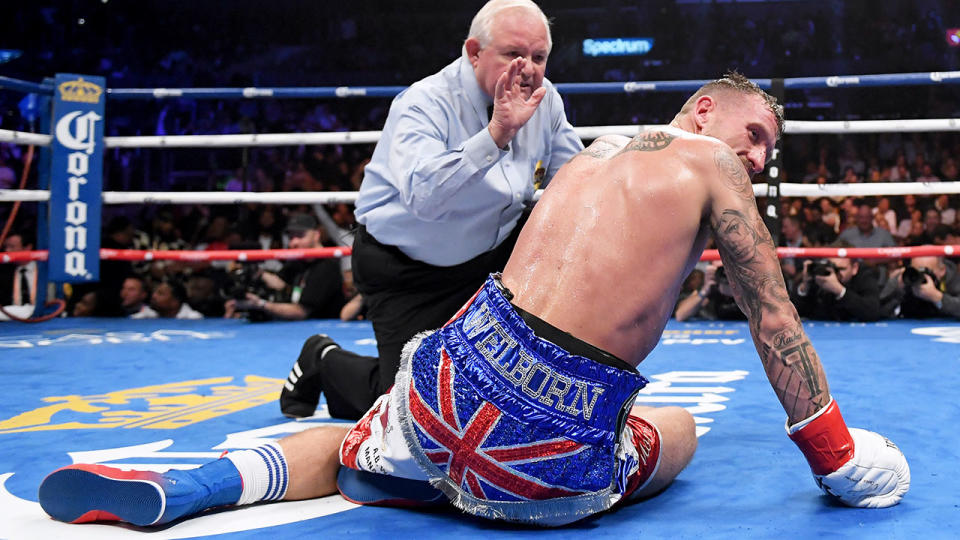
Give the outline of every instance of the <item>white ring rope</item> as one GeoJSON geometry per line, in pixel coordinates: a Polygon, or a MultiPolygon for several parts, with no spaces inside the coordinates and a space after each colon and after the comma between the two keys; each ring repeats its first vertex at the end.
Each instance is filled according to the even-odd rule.
{"type": "Polygon", "coordinates": [[[43,147],[50,146],[52,140],[52,136],[27,132],[14,131],[10,130],[0,129],[0,142],[11,142],[15,144],[32,145],[43,147]]]}
{"type": "MultiPolygon", "coordinates": [[[[196,148],[270,146],[297,146],[305,144],[369,144],[379,141],[382,131],[355,131],[349,132],[286,133],[209,135],[143,136],[110,136],[104,138],[108,148],[196,148]]],[[[938,119],[888,120],[836,121],[785,121],[785,134],[845,134],[868,133],[960,131],[960,119],[944,118],[938,119]]],[[[633,136],[649,128],[662,128],[662,125],[613,125],[574,127],[575,132],[585,140],[595,139],[603,135],[613,134],[633,136]]],[[[51,144],[52,136],[0,129],[0,142],[46,146],[51,144]]]]}
{"type": "MultiPolygon", "coordinates": [[[[249,203],[272,204],[354,204],[357,197],[357,192],[186,192],[125,192],[107,191],[102,193],[103,204],[240,204],[249,203]]],[[[942,182],[926,183],[906,182],[847,184],[831,184],[825,185],[784,183],[779,185],[780,195],[784,197],[853,197],[912,194],[916,195],[955,194],[960,193],[960,182],[942,182]]],[[[45,202],[49,200],[49,192],[45,190],[10,190],[0,189],[0,202],[26,201],[31,202],[45,202]]],[[[760,198],[768,195],[769,184],[759,183],[753,186],[755,195],[760,198]]],[[[536,192],[534,199],[539,199],[542,190],[536,192]]]]}
{"type": "Polygon", "coordinates": [[[938,119],[881,120],[835,121],[786,121],[784,131],[788,134],[858,134],[904,132],[912,132],[960,131],[960,119],[950,118],[942,118],[938,119]]]}
{"type": "Polygon", "coordinates": [[[274,204],[336,204],[340,203],[353,204],[357,198],[357,192],[266,192],[262,193],[254,192],[103,192],[103,204],[238,204],[251,203],[274,204]]]}
{"type": "Polygon", "coordinates": [[[380,139],[381,131],[357,131],[353,132],[338,132],[255,134],[154,136],[112,136],[104,138],[106,146],[110,148],[201,148],[275,146],[297,146],[307,144],[325,145],[330,144],[366,144],[375,143],[380,139]]]}
{"type": "MultiPolygon", "coordinates": [[[[105,137],[105,146],[115,148],[198,148],[265,146],[287,146],[309,144],[361,144],[376,143],[381,134],[379,130],[348,132],[156,136],[105,137]]],[[[316,204],[355,203],[357,192],[111,192],[102,193],[104,204],[235,204],[252,203],[275,204],[316,204]]],[[[851,184],[779,184],[779,195],[786,197],[826,197],[960,193],[960,182],[918,183],[884,183],[851,184]]],[[[939,119],[854,121],[785,121],[785,133],[792,134],[915,132],[960,130],[960,119],[939,119]]],[[[612,125],[573,128],[582,139],[589,140],[611,134],[632,136],[647,129],[664,127],[660,125],[612,125]]],[[[0,129],[0,142],[49,146],[53,137],[49,135],[0,129]]],[[[44,202],[49,200],[49,192],[44,190],[0,190],[0,202],[44,202]]],[[[754,192],[757,197],[771,195],[768,184],[754,184],[754,192]]]]}

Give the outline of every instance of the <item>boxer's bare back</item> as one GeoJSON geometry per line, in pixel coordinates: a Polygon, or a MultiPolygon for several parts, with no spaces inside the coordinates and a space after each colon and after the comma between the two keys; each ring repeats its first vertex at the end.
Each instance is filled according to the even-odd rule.
{"type": "Polygon", "coordinates": [[[526,224],[503,275],[503,283],[515,294],[514,303],[548,322],[635,365],[639,363],[656,344],[673,306],[683,279],[696,262],[706,240],[708,231],[701,225],[706,215],[707,191],[702,166],[698,147],[716,146],[719,142],[672,129],[646,132],[632,139],[615,135],[598,139],[561,169],[543,195],[526,224]]]}

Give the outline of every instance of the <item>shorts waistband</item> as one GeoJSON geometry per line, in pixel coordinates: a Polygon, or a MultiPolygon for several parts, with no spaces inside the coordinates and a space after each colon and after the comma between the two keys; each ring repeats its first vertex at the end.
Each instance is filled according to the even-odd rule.
{"type": "MultiPolygon", "coordinates": [[[[632,372],[636,369],[623,360],[612,354],[586,342],[556,327],[510,302],[512,307],[537,336],[553,343],[565,349],[570,353],[585,357],[602,364],[632,372]]],[[[498,273],[493,278],[497,287],[507,300],[512,300],[514,295],[502,282],[498,273]]]]}

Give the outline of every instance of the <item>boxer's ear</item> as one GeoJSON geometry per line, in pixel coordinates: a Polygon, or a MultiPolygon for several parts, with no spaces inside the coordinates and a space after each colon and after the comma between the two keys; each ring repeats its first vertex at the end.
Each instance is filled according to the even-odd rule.
{"type": "Polygon", "coordinates": [[[697,129],[697,133],[701,132],[705,126],[709,124],[713,120],[713,116],[717,108],[717,102],[715,98],[709,95],[703,95],[698,98],[695,103],[693,109],[693,119],[697,129]]]}

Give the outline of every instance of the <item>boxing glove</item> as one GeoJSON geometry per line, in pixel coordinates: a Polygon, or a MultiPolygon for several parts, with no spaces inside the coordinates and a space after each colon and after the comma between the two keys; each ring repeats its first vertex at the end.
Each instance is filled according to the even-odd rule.
{"type": "Polygon", "coordinates": [[[792,426],[786,425],[788,435],[800,449],[808,461],[818,486],[825,492],[849,506],[865,508],[882,508],[897,504],[908,490],[910,483],[910,473],[906,458],[896,445],[877,433],[855,428],[847,429],[836,403],[832,398],[828,405],[810,417],[792,426]]]}

